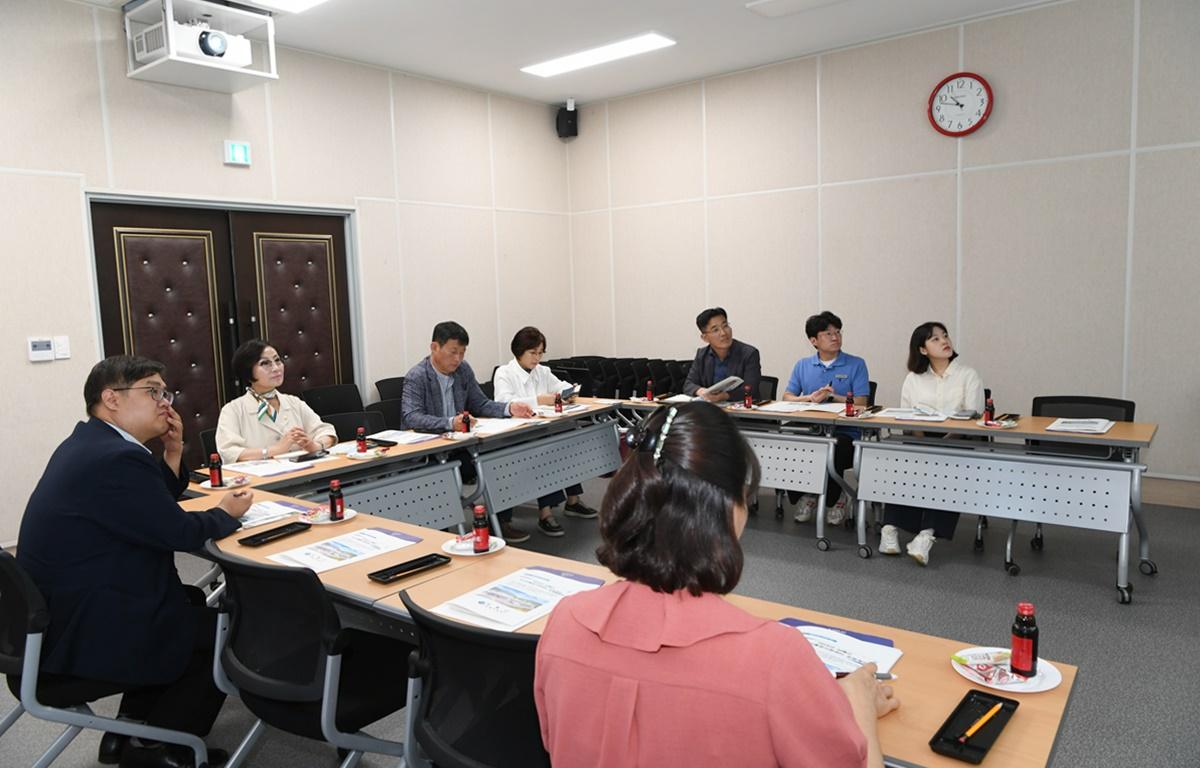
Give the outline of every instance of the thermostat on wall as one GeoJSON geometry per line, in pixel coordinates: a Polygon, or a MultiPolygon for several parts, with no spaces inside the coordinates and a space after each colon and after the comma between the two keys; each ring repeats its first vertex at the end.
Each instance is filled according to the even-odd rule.
{"type": "Polygon", "coordinates": [[[29,360],[35,362],[52,361],[54,358],[54,348],[52,339],[49,337],[27,337],[29,360]]]}

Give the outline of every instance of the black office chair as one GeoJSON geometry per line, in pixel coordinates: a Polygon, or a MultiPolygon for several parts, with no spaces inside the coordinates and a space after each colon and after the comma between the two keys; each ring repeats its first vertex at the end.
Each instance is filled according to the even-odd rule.
{"type": "MultiPolygon", "coordinates": [[[[416,605],[405,591],[399,594],[417,629],[421,650],[410,655],[409,669],[411,697],[407,729],[422,752],[440,768],[534,768],[551,765],[543,746],[533,693],[537,635],[493,631],[442,618],[416,605]]],[[[415,756],[414,745],[410,744],[410,757],[415,756]]]]}
{"type": "Polygon", "coordinates": [[[631,358],[614,358],[613,361],[614,366],[617,370],[621,398],[627,398],[631,397],[637,393],[637,377],[633,367],[631,358]]]}
{"type": "Polygon", "coordinates": [[[403,395],[405,376],[380,379],[375,384],[380,400],[397,399],[401,399],[403,395]]]}
{"type": "Polygon", "coordinates": [[[338,384],[311,388],[303,391],[301,397],[317,414],[323,417],[330,414],[353,412],[360,412],[364,409],[361,397],[356,384],[338,384]]]}
{"type": "Polygon", "coordinates": [[[675,382],[665,362],[660,359],[650,359],[647,362],[651,377],[654,381],[654,393],[656,397],[665,394],[675,394],[681,391],[682,387],[682,381],[679,388],[675,388],[675,382]]]}
{"type": "Polygon", "coordinates": [[[403,757],[404,744],[364,734],[361,729],[405,707],[407,680],[402,662],[413,647],[401,640],[358,629],[343,628],[329,595],[313,570],[255,563],[227,555],[210,540],[205,551],[223,570],[228,584],[219,604],[214,679],[221,690],[238,697],[258,719],[229,761],[233,765],[244,759],[269,725],[299,736],[324,741],[348,752],[342,766],[354,765],[364,752],[403,757]]]}
{"type": "Polygon", "coordinates": [[[321,416],[323,420],[334,427],[339,441],[342,442],[355,439],[358,427],[363,427],[367,435],[382,431],[386,428],[385,416],[378,410],[363,411],[342,413],[333,413],[321,416]]]}
{"type": "Polygon", "coordinates": [[[216,435],[217,429],[207,429],[200,431],[199,436],[203,452],[204,461],[207,463],[212,454],[217,453],[216,435]]]}
{"type": "Polygon", "coordinates": [[[779,381],[778,377],[762,375],[760,379],[758,398],[761,400],[774,400],[777,398],[778,386],[779,381]]]}
{"type": "Polygon", "coordinates": [[[96,715],[88,705],[96,700],[124,692],[125,687],[119,684],[40,672],[40,659],[43,637],[50,621],[44,599],[37,587],[11,554],[0,550],[0,673],[6,675],[8,688],[20,701],[0,722],[0,737],[26,712],[39,719],[68,726],[37,762],[38,766],[49,766],[83,729],[103,731],[178,745],[193,750],[195,766],[207,766],[208,755],[203,740],[192,734],[96,715]]]}
{"type": "Polygon", "coordinates": [[[867,405],[869,407],[873,407],[876,402],[876,395],[878,384],[874,381],[869,381],[869,389],[867,405]]]}
{"type": "Polygon", "coordinates": [[[386,399],[365,406],[365,410],[369,412],[378,412],[383,415],[384,424],[387,429],[401,429],[402,409],[402,399],[398,398],[386,399]]]}
{"type": "Polygon", "coordinates": [[[609,358],[600,358],[598,363],[603,374],[603,385],[598,385],[604,397],[608,397],[621,398],[621,377],[613,360],[609,358]]]}
{"type": "MultiPolygon", "coordinates": [[[[635,394],[640,396],[645,394],[647,382],[653,378],[646,358],[631,358],[630,363],[635,375],[635,394]]],[[[655,392],[656,396],[659,393],[655,392]]]]}

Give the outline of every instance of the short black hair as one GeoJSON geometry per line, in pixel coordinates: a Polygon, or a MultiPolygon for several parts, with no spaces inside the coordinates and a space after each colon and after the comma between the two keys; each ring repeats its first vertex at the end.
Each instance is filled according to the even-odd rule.
{"type": "Polygon", "coordinates": [[[822,311],[821,313],[811,316],[806,320],[805,327],[806,337],[810,339],[816,337],[823,331],[832,326],[840,331],[843,326],[841,319],[830,311],[822,311]]]}
{"type": "Polygon", "coordinates": [[[659,408],[632,433],[630,441],[635,447],[607,488],[600,516],[601,545],[597,551],[599,562],[621,577],[647,585],[657,592],[672,592],[685,589],[695,596],[705,592],[725,594],[737,587],[744,561],[733,518],[734,504],[746,505],[756,492],[760,474],[757,458],[732,420],[722,409],[701,401],[659,408]],[[667,435],[661,434],[665,421],[673,414],[667,435]],[[657,461],[654,452],[662,447],[657,461]]]}
{"type": "Polygon", "coordinates": [[[728,316],[723,307],[713,307],[704,310],[697,315],[696,322],[697,326],[701,332],[704,332],[708,324],[714,317],[719,316],[724,317],[727,322],[728,316]]]}
{"type": "MultiPolygon", "coordinates": [[[[922,374],[929,370],[930,364],[929,358],[921,353],[921,349],[932,336],[935,330],[939,329],[948,336],[948,330],[944,324],[936,321],[924,322],[915,328],[910,339],[907,367],[912,373],[922,374]]],[[[956,350],[951,356],[951,361],[958,357],[956,350]]]]}
{"type": "Polygon", "coordinates": [[[469,346],[469,336],[465,328],[456,322],[452,321],[446,321],[436,324],[434,327],[431,340],[441,346],[452,340],[458,341],[464,346],[469,346]]]}
{"type": "Polygon", "coordinates": [[[236,349],[231,359],[231,366],[236,377],[243,386],[249,387],[254,380],[253,369],[261,358],[264,349],[275,346],[262,339],[253,339],[245,342],[236,349]]]}
{"type": "Polygon", "coordinates": [[[547,342],[543,333],[535,327],[531,326],[527,326],[520,329],[514,336],[510,345],[510,348],[515,358],[518,358],[527,351],[536,350],[540,347],[545,350],[547,342]]]}
{"type": "Polygon", "coordinates": [[[106,389],[131,385],[140,380],[155,374],[162,375],[166,369],[163,363],[147,358],[139,356],[118,355],[108,357],[93,366],[85,382],[84,390],[85,406],[90,416],[93,409],[100,401],[102,392],[106,389]]]}

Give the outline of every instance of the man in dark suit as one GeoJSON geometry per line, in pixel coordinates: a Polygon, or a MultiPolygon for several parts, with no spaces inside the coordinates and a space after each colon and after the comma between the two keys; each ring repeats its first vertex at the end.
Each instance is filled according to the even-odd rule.
{"type": "MultiPolygon", "coordinates": [[[[531,406],[520,402],[502,403],[491,400],[482,392],[471,367],[464,360],[469,340],[469,334],[459,323],[449,321],[439,323],[434,327],[428,356],[410,369],[406,375],[402,403],[402,428],[428,432],[445,432],[462,430],[463,412],[485,417],[531,417],[535,414],[531,406]]],[[[514,543],[528,541],[529,534],[513,525],[511,509],[497,512],[503,538],[514,543]]],[[[472,464],[468,458],[463,464],[463,479],[468,482],[474,479],[472,464]]]]}
{"type": "Polygon", "coordinates": [[[702,311],[696,318],[696,324],[706,345],[698,349],[686,380],[684,390],[686,394],[713,402],[732,400],[739,403],[744,397],[741,389],[731,392],[709,392],[708,388],[731,375],[743,379],[743,385],[749,385],[752,398],[758,401],[761,376],[760,352],[751,345],[735,340],[725,310],[720,307],[713,307],[702,311]]]}
{"type": "MultiPolygon", "coordinates": [[[[187,513],[175,502],[188,485],[188,472],[182,461],[182,422],[171,406],[174,397],[163,378],[164,365],[144,358],[117,355],[95,365],[85,382],[84,393],[88,416],[56,450],[30,498],[20,528],[17,557],[45,597],[50,617],[40,664],[43,672],[119,684],[126,691],[120,707],[121,716],[203,736],[209,731],[225,698],[211,680],[215,616],[194,588],[183,586],[175,569],[174,552],[200,550],[206,540],[232,534],[252,502],[251,491],[227,493],[212,510],[187,513]],[[160,437],[165,450],[159,461],[144,444],[160,437]]],[[[169,745],[144,743],[107,734],[101,742],[101,762],[119,762],[123,768],[191,766],[192,752],[169,745]]],[[[220,750],[212,750],[209,765],[222,763],[220,750]]]]}

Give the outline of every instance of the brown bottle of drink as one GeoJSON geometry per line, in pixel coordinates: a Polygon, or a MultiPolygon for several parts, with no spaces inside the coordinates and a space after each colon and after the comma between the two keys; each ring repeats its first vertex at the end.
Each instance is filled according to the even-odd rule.
{"type": "Polygon", "coordinates": [[[554,407],[555,413],[559,414],[563,413],[563,400],[561,391],[555,394],[554,407]]]}
{"type": "Polygon", "coordinates": [[[1010,668],[1012,673],[1027,678],[1035,676],[1037,671],[1038,649],[1038,629],[1036,621],[1034,604],[1027,602],[1020,602],[1017,606],[1017,613],[1012,626],[1012,638],[1010,668]]]}
{"type": "Polygon", "coordinates": [[[479,554],[487,553],[490,549],[489,530],[489,526],[484,505],[475,505],[473,513],[473,530],[474,534],[473,549],[474,553],[479,554]]]}
{"type": "Polygon", "coordinates": [[[746,409],[749,409],[753,407],[753,400],[751,387],[748,383],[743,386],[743,404],[746,409]]]}
{"type": "Polygon", "coordinates": [[[344,519],[344,501],[343,494],[340,487],[340,482],[337,478],[330,481],[329,492],[329,519],[332,521],[339,521],[344,519]]]}
{"type": "Polygon", "coordinates": [[[367,444],[365,432],[365,427],[358,427],[356,433],[356,445],[358,453],[365,453],[367,450],[367,444]]]}
{"type": "Polygon", "coordinates": [[[219,453],[211,453],[209,461],[209,474],[210,486],[213,488],[223,487],[222,462],[219,453]]]}

